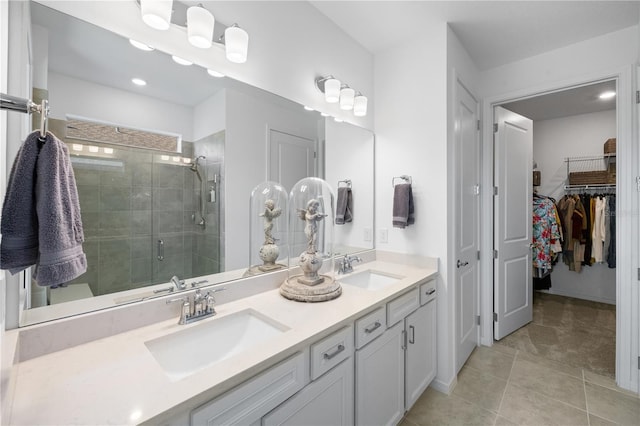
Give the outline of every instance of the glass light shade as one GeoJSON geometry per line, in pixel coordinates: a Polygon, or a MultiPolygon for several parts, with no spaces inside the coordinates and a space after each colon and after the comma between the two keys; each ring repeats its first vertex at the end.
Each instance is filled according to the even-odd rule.
{"type": "Polygon", "coordinates": [[[353,107],[355,116],[365,116],[367,112],[367,108],[368,100],[366,96],[360,95],[355,97],[354,101],[354,105],[353,107]]]}
{"type": "Polygon", "coordinates": [[[170,28],[172,8],[173,0],[140,0],[142,20],[149,26],[159,30],[166,30],[170,28]]]}
{"type": "Polygon", "coordinates": [[[355,90],[347,87],[340,91],[340,108],[343,110],[351,110],[354,106],[354,102],[355,90]]]}
{"type": "Polygon", "coordinates": [[[207,48],[211,47],[214,30],[215,20],[213,15],[206,9],[200,6],[193,6],[187,9],[187,33],[189,42],[194,46],[200,48],[207,48]]]}
{"type": "Polygon", "coordinates": [[[341,83],[338,79],[332,78],[325,81],[324,85],[325,95],[325,101],[329,103],[338,103],[340,96],[340,91],[341,83]]]}
{"type": "Polygon", "coordinates": [[[243,63],[247,61],[248,43],[248,33],[236,25],[226,28],[224,38],[225,42],[226,56],[229,61],[236,63],[243,63]]]}

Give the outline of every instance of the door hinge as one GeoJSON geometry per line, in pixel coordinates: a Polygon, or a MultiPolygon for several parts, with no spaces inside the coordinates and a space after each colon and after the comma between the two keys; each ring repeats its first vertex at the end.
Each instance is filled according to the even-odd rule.
{"type": "Polygon", "coordinates": [[[481,318],[478,314],[477,319],[477,325],[481,325],[481,318]]]}
{"type": "MultiPolygon", "coordinates": [[[[477,254],[477,260],[480,260],[480,252],[478,249],[477,254]]],[[[640,276],[640,273],[639,274],[640,276]]]]}
{"type": "Polygon", "coordinates": [[[493,253],[494,259],[497,259],[498,257],[498,250],[494,250],[493,253]]]}
{"type": "Polygon", "coordinates": [[[316,157],[317,159],[317,152],[314,151],[313,155],[315,160],[316,157]]]}
{"type": "Polygon", "coordinates": [[[494,322],[497,322],[498,321],[498,317],[497,313],[494,312],[493,314],[493,318],[494,322]]]}
{"type": "Polygon", "coordinates": [[[481,185],[478,184],[474,185],[473,190],[473,194],[477,196],[480,195],[480,186],[481,185]]]}
{"type": "Polygon", "coordinates": [[[496,123],[493,124],[493,129],[494,133],[497,133],[498,131],[498,124],[496,123]]]}
{"type": "Polygon", "coordinates": [[[640,355],[638,358],[638,368],[640,371],[640,355]]]}
{"type": "Polygon", "coordinates": [[[496,196],[498,195],[498,188],[499,187],[495,186],[493,188],[493,195],[496,196]]]}
{"type": "Polygon", "coordinates": [[[636,177],[637,191],[640,192],[640,176],[638,176],[636,177]]]}
{"type": "Polygon", "coordinates": [[[636,91],[636,103],[640,104],[640,91],[636,91]]]}
{"type": "Polygon", "coordinates": [[[477,120],[477,129],[479,132],[480,128],[480,120],[477,120]]]}
{"type": "Polygon", "coordinates": [[[640,281],[640,268],[638,268],[638,281],[640,281]]]}

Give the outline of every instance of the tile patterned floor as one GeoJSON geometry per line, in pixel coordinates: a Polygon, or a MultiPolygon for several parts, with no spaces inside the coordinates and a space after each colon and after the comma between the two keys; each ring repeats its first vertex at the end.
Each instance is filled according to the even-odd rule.
{"type": "Polygon", "coordinates": [[[611,336],[615,336],[615,307],[556,296],[536,294],[534,305],[534,321],[491,347],[477,347],[458,375],[458,382],[452,394],[446,395],[428,388],[401,422],[401,426],[454,425],[494,425],[498,426],[517,425],[584,425],[588,426],[611,425],[640,425],[640,399],[637,395],[618,388],[614,383],[615,344],[611,336]],[[594,327],[594,318],[599,324],[594,327]]]}

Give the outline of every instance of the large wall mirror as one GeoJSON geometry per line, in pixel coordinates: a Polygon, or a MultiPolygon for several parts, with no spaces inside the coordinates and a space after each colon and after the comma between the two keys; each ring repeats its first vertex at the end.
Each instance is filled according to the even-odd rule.
{"type": "Polygon", "coordinates": [[[302,176],[322,176],[334,189],[348,181],[352,191],[353,222],[335,226],[336,255],[373,249],[374,137],[370,131],[345,123],[337,123],[293,102],[226,77],[216,78],[199,65],[185,66],[174,62],[168,52],[139,50],[123,37],[32,1],[31,5],[34,97],[48,96],[51,110],[50,129],[68,145],[79,192],[85,236],[84,248],[88,261],[88,272],[64,286],[51,289],[32,284],[21,320],[21,326],[166,294],[171,277],[210,284],[240,279],[249,266],[249,201],[252,188],[266,180],[278,181],[288,190],[302,176]],[[133,78],[144,79],[147,85],[135,85],[133,78]],[[290,157],[281,153],[290,149],[290,157]]]}

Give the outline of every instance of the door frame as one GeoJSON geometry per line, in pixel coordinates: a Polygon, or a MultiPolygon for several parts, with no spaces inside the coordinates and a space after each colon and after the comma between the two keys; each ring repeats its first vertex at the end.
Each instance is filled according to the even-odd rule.
{"type": "MultiPolygon", "coordinates": [[[[606,80],[617,80],[616,110],[617,114],[617,148],[619,155],[617,191],[618,209],[622,214],[617,216],[617,236],[640,234],[640,224],[637,219],[640,214],[640,202],[635,177],[640,175],[640,149],[638,142],[638,130],[633,118],[637,115],[637,106],[633,98],[635,91],[635,64],[608,71],[579,76],[556,82],[549,82],[541,85],[483,99],[482,114],[482,181],[481,202],[481,275],[480,281],[481,325],[481,343],[486,346],[493,346],[493,256],[488,255],[493,251],[493,191],[488,190],[493,186],[493,164],[494,160],[493,137],[494,107],[511,102],[606,80]]],[[[640,291],[636,274],[640,265],[640,242],[617,237],[617,251],[630,254],[618,257],[616,272],[616,292],[617,298],[616,321],[616,383],[621,387],[635,392],[639,391],[639,373],[637,362],[640,350],[640,291]]]]}

